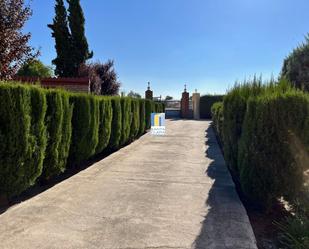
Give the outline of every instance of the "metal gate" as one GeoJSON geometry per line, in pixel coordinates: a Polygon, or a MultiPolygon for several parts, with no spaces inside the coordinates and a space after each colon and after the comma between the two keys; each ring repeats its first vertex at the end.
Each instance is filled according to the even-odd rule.
{"type": "Polygon", "coordinates": [[[181,114],[181,101],[179,100],[166,100],[165,102],[164,100],[165,106],[165,112],[166,118],[180,118],[181,114]]]}

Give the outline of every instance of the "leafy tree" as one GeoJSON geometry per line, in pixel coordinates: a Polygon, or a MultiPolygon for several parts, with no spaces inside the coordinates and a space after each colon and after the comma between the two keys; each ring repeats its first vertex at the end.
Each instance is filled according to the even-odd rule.
{"type": "Polygon", "coordinates": [[[50,66],[46,66],[39,60],[31,60],[27,62],[19,69],[19,70],[17,74],[19,76],[23,76],[36,77],[45,78],[52,77],[53,75],[53,70],[50,66]]]}
{"type": "Polygon", "coordinates": [[[69,7],[68,9],[69,15],[68,17],[71,34],[71,38],[72,48],[71,55],[74,61],[73,64],[76,74],[78,74],[78,70],[81,64],[85,63],[89,59],[93,57],[93,52],[89,51],[88,43],[85,34],[85,20],[83,11],[80,4],[80,0],[67,0],[69,7]]]}
{"type": "Polygon", "coordinates": [[[81,65],[79,72],[79,76],[82,77],[89,77],[91,82],[91,92],[101,95],[116,95],[119,93],[120,83],[118,80],[117,74],[114,69],[114,62],[110,60],[105,63],[99,63],[101,62],[94,63],[90,63],[81,65]]]}
{"type": "Polygon", "coordinates": [[[141,97],[142,96],[138,93],[133,91],[130,91],[127,96],[129,97],[136,98],[140,99],[141,97]]]}
{"type": "Polygon", "coordinates": [[[290,81],[295,87],[302,89],[306,91],[309,91],[309,69],[308,71],[309,65],[309,36],[308,34],[305,38],[306,41],[295,49],[292,52],[284,61],[283,67],[281,73],[281,77],[283,77],[290,81]]]}
{"type": "Polygon", "coordinates": [[[165,100],[169,101],[167,100],[173,100],[173,98],[174,97],[167,95],[165,99],[165,100]]]}
{"type": "Polygon", "coordinates": [[[52,31],[52,36],[55,40],[55,46],[57,57],[52,62],[56,67],[55,74],[62,77],[73,77],[75,69],[74,68],[71,52],[72,48],[71,47],[71,35],[68,27],[67,12],[63,0],[56,0],[55,11],[56,14],[53,20],[53,24],[49,24],[48,26],[52,31]]]}
{"type": "Polygon", "coordinates": [[[0,79],[8,79],[15,75],[18,70],[23,63],[28,60],[37,56],[38,56],[39,52],[34,50],[28,43],[32,35],[29,33],[24,34],[22,31],[24,26],[26,22],[32,14],[32,12],[29,6],[25,6],[24,0],[1,0],[0,3],[0,79]]]}

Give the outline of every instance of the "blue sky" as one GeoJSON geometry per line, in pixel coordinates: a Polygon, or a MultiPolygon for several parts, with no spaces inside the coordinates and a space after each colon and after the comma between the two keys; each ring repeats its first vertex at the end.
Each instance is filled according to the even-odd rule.
{"type": "MultiPolygon", "coordinates": [[[[94,52],[94,60],[104,61],[114,58],[116,70],[122,83],[122,90],[128,91],[133,90],[143,94],[147,86],[147,82],[151,81],[155,96],[171,95],[179,99],[185,82],[190,92],[197,88],[202,94],[209,93],[223,93],[234,84],[235,80],[241,80],[257,74],[262,74],[265,79],[272,75],[277,76],[280,71],[283,60],[293,48],[302,42],[309,29],[309,0],[107,0],[80,0],[84,9],[86,21],[86,33],[90,47],[94,52]]],[[[51,64],[51,60],[55,57],[54,42],[47,24],[52,22],[54,14],[54,0],[32,0],[33,15],[24,29],[32,33],[31,45],[41,48],[41,60],[47,64],[51,64]]]]}

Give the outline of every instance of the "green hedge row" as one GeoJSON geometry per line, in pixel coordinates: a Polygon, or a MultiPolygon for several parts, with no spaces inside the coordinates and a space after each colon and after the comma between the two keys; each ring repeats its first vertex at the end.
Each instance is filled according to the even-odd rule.
{"type": "Polygon", "coordinates": [[[212,115],[212,111],[211,110],[212,106],[214,103],[219,102],[223,100],[223,95],[203,95],[205,96],[201,96],[200,101],[200,117],[204,119],[211,119],[212,115]]]}
{"type": "Polygon", "coordinates": [[[216,134],[217,132],[217,136],[220,140],[220,143],[222,143],[221,138],[223,138],[223,102],[218,102],[214,103],[211,109],[213,124],[215,128],[216,134]]]}
{"type": "Polygon", "coordinates": [[[296,200],[305,190],[305,183],[304,172],[309,169],[308,157],[309,153],[309,94],[291,88],[286,82],[282,81],[277,84],[262,85],[259,81],[235,87],[226,95],[222,104],[213,105],[213,118],[216,130],[224,144],[224,153],[227,164],[240,182],[243,191],[248,198],[269,210],[277,199],[283,197],[293,204],[296,200]]]}
{"type": "Polygon", "coordinates": [[[84,94],[76,94],[58,90],[46,90],[41,88],[16,84],[0,83],[0,197],[12,198],[36,183],[38,179],[47,180],[63,172],[70,167],[76,167],[93,156],[106,150],[115,150],[137,138],[144,133],[150,120],[150,113],[154,111],[163,111],[164,107],[161,103],[157,103],[148,100],[129,98],[95,96],[84,94]]]}

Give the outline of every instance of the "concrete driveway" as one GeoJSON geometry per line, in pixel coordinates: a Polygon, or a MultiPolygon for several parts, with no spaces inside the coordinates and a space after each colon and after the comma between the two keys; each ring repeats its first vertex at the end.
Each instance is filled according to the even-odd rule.
{"type": "Polygon", "coordinates": [[[169,120],[166,125],[167,133],[165,137],[152,137],[149,133],[132,144],[33,198],[11,208],[0,216],[0,248],[118,248],[124,249],[157,248],[234,248],[256,248],[255,239],[245,210],[237,195],[233,182],[227,170],[209,121],[169,120]]]}

